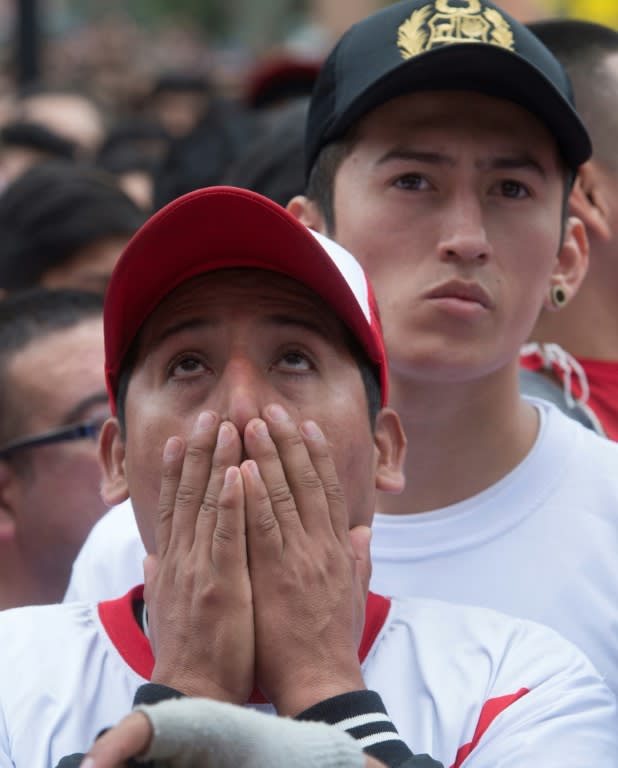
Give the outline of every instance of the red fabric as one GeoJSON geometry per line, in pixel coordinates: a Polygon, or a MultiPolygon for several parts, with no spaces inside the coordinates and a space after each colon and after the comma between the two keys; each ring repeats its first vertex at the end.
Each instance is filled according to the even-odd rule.
{"type": "Polygon", "coordinates": [[[458,750],[456,759],[451,768],[460,768],[463,762],[477,745],[480,740],[495,718],[499,715],[512,704],[529,692],[527,688],[522,688],[517,693],[494,698],[487,701],[483,707],[472,740],[458,750]]]}
{"type": "Polygon", "coordinates": [[[588,404],[597,416],[604,428],[608,437],[614,441],[618,441],[618,362],[581,359],[578,359],[586,374],[588,381],[590,393],[588,404]]]}
{"type": "MultiPolygon", "coordinates": [[[[599,420],[608,438],[618,442],[618,362],[576,358],[586,374],[589,388],[589,397],[586,404],[599,420]]],[[[520,356],[520,366],[528,370],[535,371],[544,370],[544,362],[542,356],[536,352],[520,356]]],[[[572,396],[576,399],[581,398],[582,392],[578,377],[573,373],[570,387],[572,396]]],[[[557,381],[563,386],[565,376],[564,371],[555,363],[551,369],[557,381]]]]}

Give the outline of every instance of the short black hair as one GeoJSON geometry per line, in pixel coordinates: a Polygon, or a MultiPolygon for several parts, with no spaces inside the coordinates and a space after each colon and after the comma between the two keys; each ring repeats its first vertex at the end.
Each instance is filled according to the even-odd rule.
{"type": "Polygon", "coordinates": [[[103,306],[103,297],[98,294],[79,290],[69,289],[47,290],[40,287],[31,290],[15,293],[0,300],[0,411],[2,415],[0,419],[0,441],[5,442],[17,436],[21,425],[17,423],[15,409],[10,408],[12,390],[7,379],[7,369],[12,359],[32,342],[43,338],[55,332],[71,328],[91,318],[102,316],[103,306]]]}
{"type": "Polygon", "coordinates": [[[119,188],[115,178],[101,170],[67,161],[52,160],[40,163],[29,169],[11,183],[0,196],[0,287],[10,292],[27,289],[39,284],[46,272],[55,267],[69,262],[79,248],[104,237],[117,235],[130,237],[146,219],[145,213],[119,188]]]}
{"type": "Polygon", "coordinates": [[[570,78],[578,111],[592,139],[594,157],[613,170],[618,170],[617,138],[618,134],[618,108],[613,100],[608,100],[608,95],[615,94],[618,81],[607,65],[607,58],[613,54],[618,54],[618,31],[597,23],[573,19],[560,18],[528,23],[528,27],[560,61],[570,78]]]}
{"type": "Polygon", "coordinates": [[[60,136],[44,125],[23,121],[16,120],[5,124],[0,130],[0,145],[4,148],[13,148],[18,147],[37,151],[50,157],[71,160],[75,158],[76,152],[76,146],[74,142],[60,136]]]}
{"type": "Polygon", "coordinates": [[[335,178],[340,165],[353,149],[356,143],[357,130],[355,125],[341,138],[324,146],[318,154],[309,174],[306,190],[306,196],[317,204],[323,216],[327,234],[333,236],[336,228],[334,205],[334,196],[335,178]]]}

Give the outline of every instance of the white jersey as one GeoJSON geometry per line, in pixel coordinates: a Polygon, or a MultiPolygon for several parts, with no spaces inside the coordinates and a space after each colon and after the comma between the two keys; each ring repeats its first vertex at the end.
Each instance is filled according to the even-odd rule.
{"type": "Polygon", "coordinates": [[[373,574],[371,588],[383,594],[412,595],[479,605],[547,624],[583,649],[618,696],[618,445],[594,434],[543,401],[536,401],[542,420],[537,442],[523,462],[499,482],[474,497],[446,508],[419,514],[389,516],[379,514],[374,517],[372,544],[373,574]]]}
{"type": "MultiPolygon", "coordinates": [[[[485,610],[420,599],[398,601],[370,595],[366,625],[359,653],[367,686],[379,692],[402,737],[415,753],[428,753],[449,768],[533,768],[580,768],[587,766],[618,768],[618,721],[615,699],[584,655],[550,629],[485,610]]],[[[53,768],[63,755],[85,751],[101,728],[115,723],[130,710],[135,691],[151,674],[153,659],[149,644],[133,616],[132,601],[142,596],[139,589],[121,599],[98,605],[80,603],[13,609],[0,614],[0,768],[53,768]]]]}

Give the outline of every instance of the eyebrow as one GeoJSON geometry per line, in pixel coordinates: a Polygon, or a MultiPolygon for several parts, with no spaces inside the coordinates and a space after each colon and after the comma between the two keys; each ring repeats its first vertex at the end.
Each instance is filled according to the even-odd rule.
{"type": "Polygon", "coordinates": [[[108,393],[104,390],[93,394],[79,401],[66,415],[63,421],[63,424],[69,425],[81,420],[84,413],[93,406],[108,402],[108,393]]]}
{"type": "MultiPolygon", "coordinates": [[[[533,156],[526,152],[519,152],[502,156],[500,155],[477,161],[475,165],[478,169],[485,170],[532,170],[545,179],[547,175],[546,171],[542,166],[533,156]]],[[[435,152],[428,152],[410,149],[396,148],[389,151],[380,157],[376,164],[381,165],[397,160],[404,160],[413,161],[435,165],[442,165],[455,168],[456,162],[454,158],[446,154],[435,152]]]]}

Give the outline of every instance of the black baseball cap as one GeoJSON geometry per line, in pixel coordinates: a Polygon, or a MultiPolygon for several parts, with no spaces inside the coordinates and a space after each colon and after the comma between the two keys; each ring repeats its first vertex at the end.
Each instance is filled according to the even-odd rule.
{"type": "Polygon", "coordinates": [[[405,0],[384,8],[354,25],[341,38],[326,60],[316,80],[309,109],[305,143],[307,178],[321,148],[341,136],[364,115],[393,98],[410,92],[428,90],[469,90],[517,103],[539,118],[554,136],[567,166],[574,171],[590,157],[592,149],[588,134],[575,109],[570,81],[560,63],[532,32],[494,4],[483,0],[405,0]]]}

